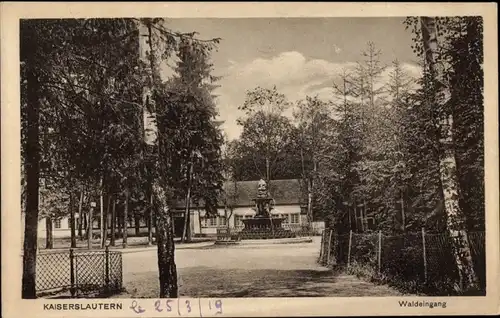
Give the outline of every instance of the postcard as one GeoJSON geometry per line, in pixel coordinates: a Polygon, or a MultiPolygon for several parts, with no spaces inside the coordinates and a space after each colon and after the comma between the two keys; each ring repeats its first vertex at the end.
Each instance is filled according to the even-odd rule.
{"type": "Polygon", "coordinates": [[[5,317],[227,317],[498,314],[500,310],[499,275],[498,99],[496,3],[293,3],[279,2],[23,3],[3,2],[1,11],[2,121],[2,301],[5,317]]]}

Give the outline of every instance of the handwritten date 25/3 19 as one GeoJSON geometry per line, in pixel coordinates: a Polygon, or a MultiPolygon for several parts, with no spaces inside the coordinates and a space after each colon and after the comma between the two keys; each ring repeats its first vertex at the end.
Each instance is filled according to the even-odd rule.
{"type": "Polygon", "coordinates": [[[178,316],[199,312],[199,313],[202,318],[204,313],[208,316],[222,314],[223,310],[222,304],[222,300],[218,299],[219,300],[183,299],[158,299],[154,301],[152,309],[141,306],[138,301],[134,300],[129,308],[137,314],[144,313],[148,310],[147,309],[157,312],[178,314],[178,316]]]}

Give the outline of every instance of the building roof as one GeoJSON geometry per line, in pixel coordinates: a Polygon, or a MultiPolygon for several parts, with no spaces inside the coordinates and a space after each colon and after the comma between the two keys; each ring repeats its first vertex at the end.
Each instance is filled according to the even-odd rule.
{"type": "MultiPolygon", "coordinates": [[[[256,204],[253,200],[257,195],[258,180],[253,181],[239,181],[235,182],[229,181],[225,182],[223,186],[224,191],[220,196],[218,202],[219,207],[223,207],[226,201],[228,206],[238,207],[253,206],[256,204]]],[[[296,205],[304,202],[304,193],[301,188],[300,180],[296,179],[286,179],[282,180],[271,180],[268,187],[271,196],[274,200],[276,205],[296,205]]],[[[177,206],[180,208],[185,206],[184,199],[181,203],[180,201],[177,206]]],[[[203,208],[203,202],[200,202],[199,206],[203,208]]],[[[194,207],[197,205],[191,205],[194,207]]]]}
{"type": "MultiPolygon", "coordinates": [[[[291,179],[287,180],[271,180],[269,183],[269,191],[271,196],[277,205],[294,204],[299,204],[301,201],[301,190],[299,180],[295,179],[291,179]]],[[[258,181],[241,181],[237,182],[226,182],[223,188],[227,191],[225,195],[229,197],[228,203],[235,206],[251,206],[255,204],[253,200],[257,194],[258,181]],[[234,200],[230,199],[234,198],[234,200]]]]}

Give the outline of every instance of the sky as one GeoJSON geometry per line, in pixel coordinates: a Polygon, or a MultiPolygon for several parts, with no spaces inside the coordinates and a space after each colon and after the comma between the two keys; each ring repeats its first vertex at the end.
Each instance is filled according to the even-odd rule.
{"type": "Polygon", "coordinates": [[[404,18],[384,18],[250,18],[168,19],[166,26],[170,29],[183,32],[199,32],[198,39],[222,38],[218,48],[212,55],[214,70],[213,75],[222,77],[218,84],[222,86],[215,91],[220,120],[224,121],[223,128],[229,139],[237,138],[241,132],[241,127],[236,124],[237,118],[243,115],[237,108],[244,103],[246,91],[258,86],[270,88],[275,85],[291,102],[313,95],[326,100],[332,96],[332,84],[342,71],[351,67],[362,58],[361,53],[366,48],[369,41],[382,51],[381,62],[389,66],[379,80],[387,79],[391,70],[390,66],[393,60],[399,60],[408,74],[416,77],[421,73],[417,63],[418,59],[411,49],[412,40],[410,31],[405,29],[403,22],[404,18]]]}

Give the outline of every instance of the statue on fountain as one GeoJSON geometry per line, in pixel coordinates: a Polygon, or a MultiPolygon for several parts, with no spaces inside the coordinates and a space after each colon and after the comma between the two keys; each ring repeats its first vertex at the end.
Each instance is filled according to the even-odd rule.
{"type": "Polygon", "coordinates": [[[258,182],[257,197],[255,200],[256,204],[257,212],[256,216],[259,217],[269,217],[271,208],[270,203],[272,199],[270,196],[267,185],[267,183],[262,179],[258,182]]]}

